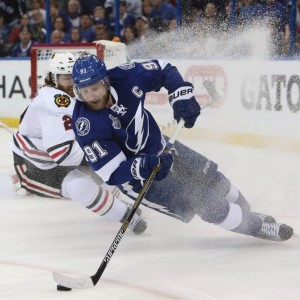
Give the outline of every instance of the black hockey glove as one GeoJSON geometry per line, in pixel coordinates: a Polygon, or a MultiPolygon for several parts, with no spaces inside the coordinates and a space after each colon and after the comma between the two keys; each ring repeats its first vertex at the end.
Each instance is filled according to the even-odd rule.
{"type": "Polygon", "coordinates": [[[174,118],[178,123],[181,118],[184,118],[186,128],[192,128],[194,125],[198,116],[200,115],[201,109],[199,104],[196,100],[194,96],[193,89],[193,85],[188,82],[183,82],[175,91],[169,94],[169,101],[174,111],[174,118]]]}
{"type": "Polygon", "coordinates": [[[136,157],[133,161],[131,165],[131,173],[136,180],[146,180],[150,175],[154,168],[160,163],[160,169],[157,174],[155,179],[157,180],[161,180],[165,178],[170,170],[173,163],[173,157],[172,153],[163,153],[163,154],[158,157],[159,156],[153,155],[143,155],[136,157]]]}

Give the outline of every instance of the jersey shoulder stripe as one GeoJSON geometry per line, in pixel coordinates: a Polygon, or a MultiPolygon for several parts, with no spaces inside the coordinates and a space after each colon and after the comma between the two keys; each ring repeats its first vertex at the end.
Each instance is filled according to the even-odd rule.
{"type": "Polygon", "coordinates": [[[56,145],[48,149],[47,150],[50,156],[57,164],[61,164],[70,154],[72,150],[73,146],[73,140],[69,141],[67,141],[56,145]]]}
{"type": "Polygon", "coordinates": [[[47,152],[38,148],[38,146],[29,138],[18,133],[17,133],[13,136],[13,140],[15,147],[19,149],[23,155],[25,157],[32,161],[39,163],[45,164],[52,163],[53,161],[47,152]]]}

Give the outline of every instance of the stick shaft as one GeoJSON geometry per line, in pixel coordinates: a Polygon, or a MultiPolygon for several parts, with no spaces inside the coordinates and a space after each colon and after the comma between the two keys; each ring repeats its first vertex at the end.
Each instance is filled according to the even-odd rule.
{"type": "MultiPolygon", "coordinates": [[[[149,177],[145,182],[137,198],[136,199],[132,209],[129,215],[122,225],[111,245],[104,258],[100,266],[97,271],[92,277],[92,280],[95,286],[99,280],[117,248],[123,237],[126,230],[127,230],[128,226],[136,211],[146,194],[153,182],[157,173],[158,173],[160,167],[159,165],[154,168],[149,177]]],[[[183,128],[184,124],[184,120],[182,118],[176,127],[165,148],[164,151],[169,151],[178,136],[179,132],[183,128]]]]}
{"type": "Polygon", "coordinates": [[[1,121],[0,122],[0,126],[4,128],[5,130],[13,135],[15,133],[5,122],[1,121]]]}
{"type": "MultiPolygon", "coordinates": [[[[160,168],[159,165],[154,168],[149,177],[145,182],[139,194],[134,203],[129,215],[122,225],[115,237],[104,258],[95,274],[89,277],[88,276],[75,278],[60,273],[54,272],[53,275],[54,280],[60,285],[71,288],[90,288],[96,285],[100,279],[108,264],[116,250],[124,235],[127,229],[129,224],[137,210],[148,190],[152,184],[160,168]]],[[[165,151],[169,151],[176,139],[178,135],[184,124],[184,120],[180,120],[175,129],[164,150],[165,151]]]]}

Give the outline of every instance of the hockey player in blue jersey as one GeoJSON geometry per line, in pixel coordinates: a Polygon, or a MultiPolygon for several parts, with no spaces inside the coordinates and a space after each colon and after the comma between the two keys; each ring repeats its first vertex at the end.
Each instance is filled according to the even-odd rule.
{"type": "Polygon", "coordinates": [[[175,142],[176,155],[171,153],[160,155],[166,143],[154,118],[144,105],[146,92],[159,91],[163,86],[168,91],[170,104],[173,109],[176,121],[183,117],[187,128],[193,127],[196,120],[200,113],[200,107],[193,94],[193,84],[185,82],[175,66],[156,60],[138,63],[129,63],[107,70],[104,62],[95,56],[88,54],[76,60],[72,74],[75,94],[77,99],[73,113],[73,128],[79,143],[86,155],[92,168],[107,184],[119,186],[123,192],[134,199],[138,195],[143,182],[160,162],[160,169],[142,204],[187,223],[196,215],[200,216],[204,221],[215,224],[227,230],[260,238],[277,241],[285,241],[293,235],[293,229],[288,225],[277,223],[273,217],[253,212],[242,193],[219,171],[217,164],[179,142],[175,142]]]}

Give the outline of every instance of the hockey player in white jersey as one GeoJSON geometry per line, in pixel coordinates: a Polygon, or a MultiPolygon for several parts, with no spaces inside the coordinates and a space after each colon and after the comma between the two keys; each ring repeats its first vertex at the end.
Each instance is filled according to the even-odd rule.
{"type": "MultiPolygon", "coordinates": [[[[122,222],[130,211],[130,205],[118,199],[119,190],[115,187],[109,187],[88,167],[83,152],[77,142],[72,127],[71,119],[75,102],[73,91],[72,70],[75,60],[74,54],[69,53],[54,53],[50,59],[48,73],[45,79],[45,86],[40,89],[33,100],[21,116],[18,132],[13,135],[12,146],[14,158],[14,166],[22,188],[31,193],[39,196],[57,198],[63,197],[68,198],[82,205],[95,213],[111,220],[122,222]]],[[[142,233],[148,225],[137,213],[129,226],[136,234],[142,233]]]]}

